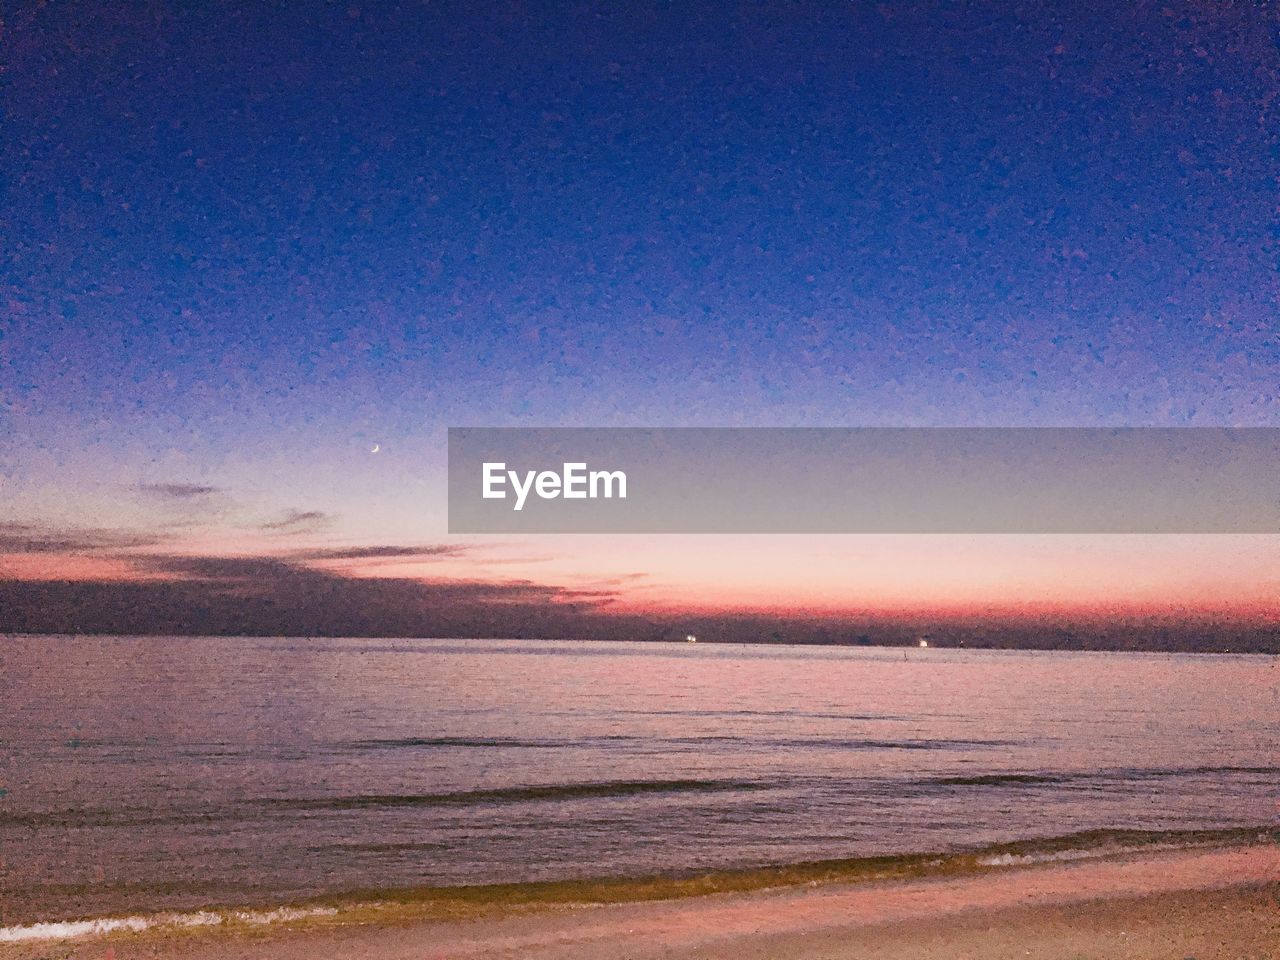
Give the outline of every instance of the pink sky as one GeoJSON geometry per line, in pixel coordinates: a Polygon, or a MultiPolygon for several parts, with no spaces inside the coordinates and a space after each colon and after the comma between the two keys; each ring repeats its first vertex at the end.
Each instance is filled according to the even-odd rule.
{"type": "Polygon", "coordinates": [[[147,558],[157,556],[270,556],[346,576],[499,583],[528,582],[575,591],[600,591],[614,596],[613,608],[627,612],[740,611],[824,616],[866,612],[1100,611],[1143,612],[1219,611],[1274,619],[1280,607],[1280,537],[1261,535],[1138,536],[921,536],[553,536],[516,538],[452,538],[425,545],[426,555],[315,559],[316,551],[341,551],[348,546],[319,535],[266,536],[210,527],[143,547],[0,553],[0,575],[9,580],[159,580],[190,575],[148,568],[147,558]]]}

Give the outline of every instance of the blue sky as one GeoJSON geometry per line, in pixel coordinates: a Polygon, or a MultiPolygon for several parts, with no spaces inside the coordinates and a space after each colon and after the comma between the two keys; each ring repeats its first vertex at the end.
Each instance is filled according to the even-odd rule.
{"type": "Polygon", "coordinates": [[[207,539],[229,550],[242,529],[317,510],[334,519],[325,535],[351,541],[441,537],[444,430],[448,425],[1279,424],[1276,182],[1280,59],[1274,13],[1251,5],[1074,5],[1068,10],[1006,4],[290,4],[207,3],[196,8],[24,5],[12,14],[4,106],[0,350],[1,455],[12,521],[98,527],[155,525],[155,498],[120,495],[140,484],[199,483],[226,493],[207,539]]]}

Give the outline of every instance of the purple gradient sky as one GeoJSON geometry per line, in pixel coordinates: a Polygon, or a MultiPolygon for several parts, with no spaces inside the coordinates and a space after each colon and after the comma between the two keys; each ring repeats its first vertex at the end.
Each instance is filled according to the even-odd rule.
{"type": "MultiPolygon", "coordinates": [[[[1276,182],[1280,93],[1277,12],[1254,4],[1075,5],[1068,11],[1003,4],[380,4],[259,6],[213,2],[196,9],[19,3],[8,18],[0,257],[0,464],[8,578],[144,576],[130,554],[280,555],[331,546],[444,543],[444,429],[450,425],[1280,425],[1276,182]]],[[[833,607],[947,602],[1264,603],[1280,580],[1277,542],[1264,538],[1105,540],[654,539],[498,542],[412,565],[351,565],[350,572],[572,585],[606,582],[629,602],[833,607]]]]}

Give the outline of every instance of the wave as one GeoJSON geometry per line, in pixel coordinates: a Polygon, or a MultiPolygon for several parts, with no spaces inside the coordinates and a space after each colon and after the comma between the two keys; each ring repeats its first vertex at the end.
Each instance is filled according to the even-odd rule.
{"type": "Polygon", "coordinates": [[[471,748],[562,749],[585,748],[604,744],[639,743],[651,748],[660,749],[668,745],[697,746],[711,742],[757,748],[805,749],[818,748],[853,750],[938,750],[1017,746],[1021,741],[976,739],[878,739],[838,737],[765,738],[727,734],[664,737],[617,735],[606,735],[573,739],[480,737],[412,737],[360,740],[338,745],[339,749],[360,750],[423,749],[456,747],[471,748]]]}
{"type": "Polygon", "coordinates": [[[318,917],[333,917],[339,912],[336,907],[318,906],[304,908],[284,906],[265,910],[200,911],[48,922],[20,926],[0,927],[0,943],[17,943],[39,941],[76,939],[122,932],[137,933],[155,929],[177,930],[233,924],[261,926],[292,922],[318,917]]]}
{"type": "MultiPolygon", "coordinates": [[[[823,748],[853,750],[939,750],[1019,746],[1023,741],[987,739],[926,738],[906,739],[886,739],[847,737],[760,737],[738,734],[717,734],[659,737],[648,735],[605,734],[575,738],[541,738],[486,736],[410,736],[326,742],[283,748],[225,742],[193,742],[170,748],[178,757],[206,759],[270,756],[276,758],[301,759],[315,752],[351,752],[408,749],[582,749],[619,744],[639,744],[651,749],[662,749],[671,745],[700,746],[710,743],[735,745],[755,749],[823,748]]],[[[96,761],[116,759],[131,763],[136,761],[138,751],[155,749],[159,744],[154,740],[78,739],[64,742],[64,749],[92,751],[96,761]]],[[[755,714],[764,715],[762,711],[739,711],[741,715],[755,714]]],[[[840,717],[844,719],[882,719],[873,717],[840,717]]]]}
{"type": "Polygon", "coordinates": [[[491,747],[506,748],[532,748],[536,749],[574,746],[576,741],[548,739],[527,739],[492,737],[405,737],[401,738],[374,739],[354,741],[340,745],[340,747],[357,750],[373,750],[403,748],[424,748],[447,747],[483,748],[491,747]]]}
{"type": "Polygon", "coordinates": [[[303,810],[336,810],[393,807],[461,805],[488,802],[520,802],[585,798],[626,797],[644,794],[742,791],[766,789],[768,785],[758,781],[742,780],[707,780],[683,779],[656,781],[647,780],[594,782],[524,786],[426,794],[390,795],[361,795],[324,798],[290,798],[268,799],[261,802],[271,806],[303,810]]]}
{"type": "Polygon", "coordinates": [[[789,748],[826,748],[846,750],[961,750],[1017,746],[1020,741],[969,739],[929,739],[893,740],[846,738],[798,738],[794,739],[774,739],[760,742],[765,745],[789,748]]]}
{"type": "MultiPolygon", "coordinates": [[[[250,798],[213,807],[122,807],[0,812],[0,827],[133,827],[183,823],[196,824],[281,817],[296,813],[338,812],[367,809],[419,808],[595,799],[656,794],[723,793],[775,790],[796,783],[792,780],[706,779],[634,780],[525,785],[414,794],[362,794],[325,797],[270,797],[250,798]]],[[[894,791],[901,795],[917,795],[934,787],[949,790],[960,788],[1030,789],[1078,784],[1122,784],[1181,777],[1237,775],[1280,778],[1280,767],[1224,765],[1175,768],[1127,768],[1082,772],[1013,771],[927,777],[921,779],[863,778],[828,783],[848,795],[894,791]]],[[[834,749],[960,749],[986,745],[995,741],[893,741],[833,739],[816,742],[834,749]]],[[[816,741],[806,740],[793,743],[812,747],[816,741]]]]}
{"type": "Polygon", "coordinates": [[[362,923],[448,916],[453,919],[500,909],[665,900],[719,893],[738,893],[789,886],[864,882],[954,875],[1040,864],[1159,852],[1278,842],[1280,834],[1273,826],[1204,830],[1159,831],[1106,829],[992,845],[970,850],[876,856],[700,872],[692,874],[353,891],[299,902],[260,907],[209,907],[193,911],[49,921],[0,928],[0,943],[70,940],[108,934],[242,925],[257,926],[324,920],[362,923]]]}
{"type": "Polygon", "coordinates": [[[491,803],[518,803],[612,797],[622,798],[648,794],[707,793],[754,791],[770,789],[774,784],[753,780],[728,780],[675,779],[667,780],[604,781],[517,786],[418,794],[363,794],[326,797],[270,797],[245,800],[214,810],[203,808],[156,809],[140,807],[26,812],[8,812],[0,814],[0,826],[53,826],[74,827],[97,826],[138,826],[177,823],[215,822],[251,818],[284,811],[315,812],[394,808],[457,806],[491,803]]]}
{"type": "MultiPolygon", "coordinates": [[[[324,797],[270,797],[250,798],[213,807],[122,807],[0,812],[0,827],[134,827],[173,824],[194,824],[287,817],[295,813],[318,813],[376,809],[448,807],[487,804],[512,804],[646,795],[767,791],[795,785],[795,778],[787,780],[713,779],[632,780],[526,785],[412,794],[361,794],[324,797]]],[[[994,788],[1001,789],[1069,788],[1073,784],[1113,785],[1182,777],[1237,775],[1280,778],[1280,767],[1223,765],[1176,768],[1127,768],[1082,772],[1014,771],[928,777],[920,779],[866,778],[825,781],[830,790],[846,796],[893,791],[905,797],[934,789],[994,788]]],[[[834,749],[961,749],[992,743],[988,741],[915,741],[827,740],[818,742],[834,749]]],[[[812,747],[814,741],[794,741],[812,747]]]]}
{"type": "Polygon", "coordinates": [[[1255,843],[1274,843],[1280,840],[1280,832],[1273,826],[1259,826],[1193,830],[1171,830],[1163,831],[1109,828],[1086,831],[1059,837],[1039,838],[994,845],[971,853],[974,864],[983,867],[996,867],[1098,858],[1140,852],[1153,852],[1255,843]]]}
{"type": "Polygon", "coordinates": [[[1156,780],[1175,777],[1232,774],[1259,775],[1280,775],[1280,767],[1220,766],[1199,766],[1179,768],[1116,768],[1107,770],[1073,773],[1010,772],[938,777],[926,779],[923,783],[935,786],[1033,786],[1063,784],[1078,782],[1114,782],[1156,780]]]}
{"type": "Polygon", "coordinates": [[[1024,774],[1012,773],[1010,774],[984,774],[968,776],[957,776],[933,778],[925,781],[931,785],[944,786],[986,786],[1063,783],[1069,778],[1058,775],[1024,774]]]}
{"type": "Polygon", "coordinates": [[[643,710],[616,710],[617,715],[644,716],[670,716],[716,718],[766,717],[821,719],[863,721],[906,721],[908,717],[901,715],[872,713],[866,714],[854,713],[822,712],[782,709],[766,710],[744,709],[723,710],[705,709],[647,709],[643,710]]]}
{"type": "Polygon", "coordinates": [[[1280,767],[1268,766],[1198,766],[1194,767],[1157,769],[1140,769],[1128,768],[1118,771],[1118,774],[1132,779],[1155,778],[1174,776],[1231,773],[1265,775],[1280,774],[1280,767]]]}

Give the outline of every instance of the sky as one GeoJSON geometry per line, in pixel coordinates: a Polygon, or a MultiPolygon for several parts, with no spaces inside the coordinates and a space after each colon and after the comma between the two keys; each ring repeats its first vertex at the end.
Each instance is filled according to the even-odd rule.
{"type": "Polygon", "coordinates": [[[424,611],[420,629],[509,631],[584,616],[758,612],[822,617],[927,610],[1213,611],[1278,619],[1278,538],[448,537],[445,522],[445,431],[448,426],[901,426],[1182,425],[1280,426],[1280,207],[1280,20],[1271,5],[939,3],[712,3],[132,4],[33,2],[9,6],[0,101],[0,629],[105,624],[202,632],[211,599],[256,592],[296,611],[319,590],[345,612],[344,629],[389,629],[407,606],[424,611]],[[164,591],[172,613],[147,619],[164,591]],[[351,620],[356,606],[393,612],[351,620]]]}

